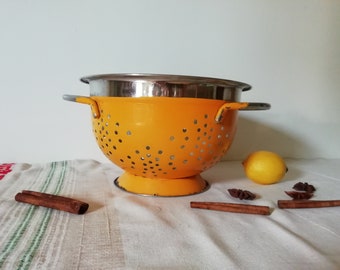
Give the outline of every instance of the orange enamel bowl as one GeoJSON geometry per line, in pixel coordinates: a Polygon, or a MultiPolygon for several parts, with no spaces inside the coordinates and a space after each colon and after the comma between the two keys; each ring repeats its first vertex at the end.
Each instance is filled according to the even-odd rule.
{"type": "Polygon", "coordinates": [[[94,96],[86,97],[65,95],[64,99],[90,105],[92,113],[92,120],[93,132],[99,147],[106,157],[126,172],[115,180],[115,184],[122,189],[137,194],[160,196],[180,196],[200,193],[208,188],[208,183],[199,174],[215,165],[227,152],[233,140],[235,134],[238,110],[252,106],[256,103],[227,102],[223,100],[183,97],[179,98],[169,97],[126,97],[94,96]]]}

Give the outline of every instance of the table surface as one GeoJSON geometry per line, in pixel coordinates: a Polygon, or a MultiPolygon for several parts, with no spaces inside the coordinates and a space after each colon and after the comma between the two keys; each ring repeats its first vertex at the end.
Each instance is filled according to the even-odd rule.
{"type": "Polygon", "coordinates": [[[19,163],[0,166],[0,269],[261,269],[340,269],[340,207],[305,209],[278,209],[277,200],[290,199],[284,192],[291,190],[296,182],[307,182],[315,186],[316,190],[313,199],[318,200],[340,199],[340,160],[327,160],[323,159],[305,160],[287,160],[289,171],[282,182],[272,185],[258,185],[246,179],[240,161],[221,162],[201,175],[211,184],[210,189],[197,195],[171,198],[133,195],[114,186],[112,181],[123,172],[113,164],[87,160],[62,161],[40,164],[19,163]],[[15,194],[25,189],[46,192],[74,198],[89,203],[90,207],[83,216],[14,201],[15,194]],[[272,210],[269,216],[223,212],[190,208],[190,201],[208,201],[238,203],[269,206],[272,210]],[[227,191],[230,187],[248,190],[258,195],[254,201],[242,201],[231,197],[227,191]]]}

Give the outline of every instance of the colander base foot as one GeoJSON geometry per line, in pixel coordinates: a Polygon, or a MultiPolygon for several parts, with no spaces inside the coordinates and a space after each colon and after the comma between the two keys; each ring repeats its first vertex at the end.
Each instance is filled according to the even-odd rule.
{"type": "Polygon", "coordinates": [[[129,173],[125,172],[119,177],[114,181],[115,185],[121,189],[128,192],[141,195],[154,196],[162,196],[166,197],[185,196],[192,195],[206,191],[209,187],[209,183],[199,175],[194,176],[185,178],[172,179],[160,178],[149,178],[133,175],[129,173]]]}

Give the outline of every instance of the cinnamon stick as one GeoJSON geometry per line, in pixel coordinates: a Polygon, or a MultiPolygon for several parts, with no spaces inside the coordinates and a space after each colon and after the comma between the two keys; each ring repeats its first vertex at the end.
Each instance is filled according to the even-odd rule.
{"type": "Polygon", "coordinates": [[[211,202],[199,202],[191,201],[190,204],[191,208],[197,208],[210,210],[214,210],[226,212],[242,213],[247,214],[269,215],[270,215],[270,208],[267,206],[254,205],[240,204],[231,203],[211,202]]]}
{"type": "Polygon", "coordinates": [[[314,208],[333,207],[340,206],[340,200],[278,200],[278,207],[282,209],[287,208],[293,209],[300,208],[314,208]]]}
{"type": "Polygon", "coordinates": [[[46,207],[55,209],[72,213],[77,214],[84,214],[87,210],[89,206],[87,203],[74,199],[66,197],[39,192],[27,190],[24,190],[20,193],[16,194],[15,199],[16,201],[31,204],[33,205],[46,207]]]}

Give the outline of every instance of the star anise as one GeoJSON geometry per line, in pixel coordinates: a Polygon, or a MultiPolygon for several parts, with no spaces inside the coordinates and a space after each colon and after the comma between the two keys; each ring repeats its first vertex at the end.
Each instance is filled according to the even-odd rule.
{"type": "Polygon", "coordinates": [[[257,196],[253,193],[247,190],[237,189],[233,188],[235,189],[228,189],[229,194],[233,197],[242,200],[254,200],[256,197],[257,196]]]}
{"type": "Polygon", "coordinates": [[[294,189],[298,191],[304,191],[310,193],[312,193],[316,190],[314,186],[309,184],[306,182],[302,183],[304,182],[300,182],[296,183],[293,187],[293,189],[294,189]]]}
{"type": "Polygon", "coordinates": [[[295,200],[306,200],[310,199],[313,195],[313,193],[306,192],[292,191],[285,191],[286,194],[291,197],[295,200]]]}

